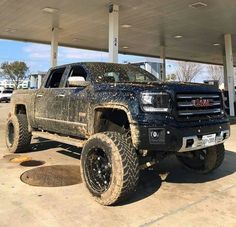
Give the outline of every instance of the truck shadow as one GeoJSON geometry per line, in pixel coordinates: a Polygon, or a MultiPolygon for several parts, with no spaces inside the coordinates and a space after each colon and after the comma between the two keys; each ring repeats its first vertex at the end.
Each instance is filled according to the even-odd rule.
{"type": "MultiPolygon", "coordinates": [[[[137,189],[129,199],[116,205],[121,206],[136,202],[144,199],[158,192],[163,182],[178,184],[187,183],[192,184],[199,183],[203,183],[212,181],[234,174],[236,171],[236,152],[230,151],[226,151],[225,155],[225,159],[222,165],[212,173],[204,175],[194,173],[184,168],[177,160],[175,156],[171,156],[160,162],[157,166],[150,170],[141,171],[139,183],[137,189]]],[[[42,151],[53,148],[59,148],[56,152],[60,154],[68,156],[74,159],[80,159],[81,149],[65,144],[63,144],[53,141],[39,139],[35,144],[32,144],[32,152],[42,151]]]]}

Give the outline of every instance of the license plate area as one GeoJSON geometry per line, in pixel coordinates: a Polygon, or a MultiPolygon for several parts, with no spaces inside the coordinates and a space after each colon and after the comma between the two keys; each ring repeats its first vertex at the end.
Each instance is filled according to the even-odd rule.
{"type": "Polygon", "coordinates": [[[216,144],[216,134],[211,134],[207,135],[204,135],[202,138],[202,139],[204,146],[211,146],[216,144]]]}

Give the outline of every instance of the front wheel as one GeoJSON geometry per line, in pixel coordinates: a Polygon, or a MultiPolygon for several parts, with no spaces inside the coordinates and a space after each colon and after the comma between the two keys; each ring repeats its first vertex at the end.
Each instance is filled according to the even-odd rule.
{"type": "Polygon", "coordinates": [[[214,146],[210,147],[200,150],[192,151],[177,155],[178,160],[188,169],[198,173],[201,173],[206,174],[214,170],[219,167],[222,163],[224,159],[225,149],[223,144],[221,144],[214,146]]]}
{"type": "Polygon", "coordinates": [[[118,202],[129,196],[134,191],[138,181],[139,175],[138,162],[138,158],[134,148],[129,140],[121,134],[116,132],[107,132],[103,133],[99,133],[92,136],[87,142],[82,150],[81,159],[81,169],[83,181],[91,195],[93,196],[96,201],[103,205],[110,205],[118,202]]]}

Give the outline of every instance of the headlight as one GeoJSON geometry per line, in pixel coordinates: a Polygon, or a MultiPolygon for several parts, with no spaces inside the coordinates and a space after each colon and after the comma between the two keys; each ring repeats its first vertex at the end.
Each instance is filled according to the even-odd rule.
{"type": "Polygon", "coordinates": [[[164,92],[152,93],[148,92],[145,92],[141,93],[141,102],[143,110],[147,112],[168,112],[170,109],[170,96],[168,93],[164,92]]]}

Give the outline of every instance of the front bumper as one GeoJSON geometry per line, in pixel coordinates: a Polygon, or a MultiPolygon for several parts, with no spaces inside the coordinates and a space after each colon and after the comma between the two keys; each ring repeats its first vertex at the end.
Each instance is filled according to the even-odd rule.
{"type": "Polygon", "coordinates": [[[189,122],[189,126],[183,126],[179,125],[173,126],[163,124],[161,125],[147,125],[137,126],[137,129],[139,132],[138,138],[136,138],[137,143],[135,145],[136,149],[146,150],[159,151],[174,152],[172,153],[179,152],[186,152],[188,151],[202,149],[209,146],[201,139],[206,135],[215,134],[215,141],[214,145],[222,143],[229,137],[230,133],[230,125],[228,121],[222,122],[215,122],[214,124],[196,125],[192,125],[189,122]],[[153,139],[152,133],[156,134],[155,132],[159,133],[158,137],[153,139]],[[192,144],[189,145],[188,140],[192,140],[192,144]]]}
{"type": "Polygon", "coordinates": [[[209,145],[210,144],[206,144],[205,140],[204,142],[202,135],[201,137],[195,135],[193,136],[187,137],[183,137],[182,147],[181,148],[178,152],[186,152],[190,151],[203,149],[210,146],[214,146],[218,144],[224,143],[226,139],[228,139],[230,135],[230,131],[228,130],[223,130],[217,135],[216,136],[214,142],[209,145]]]}

